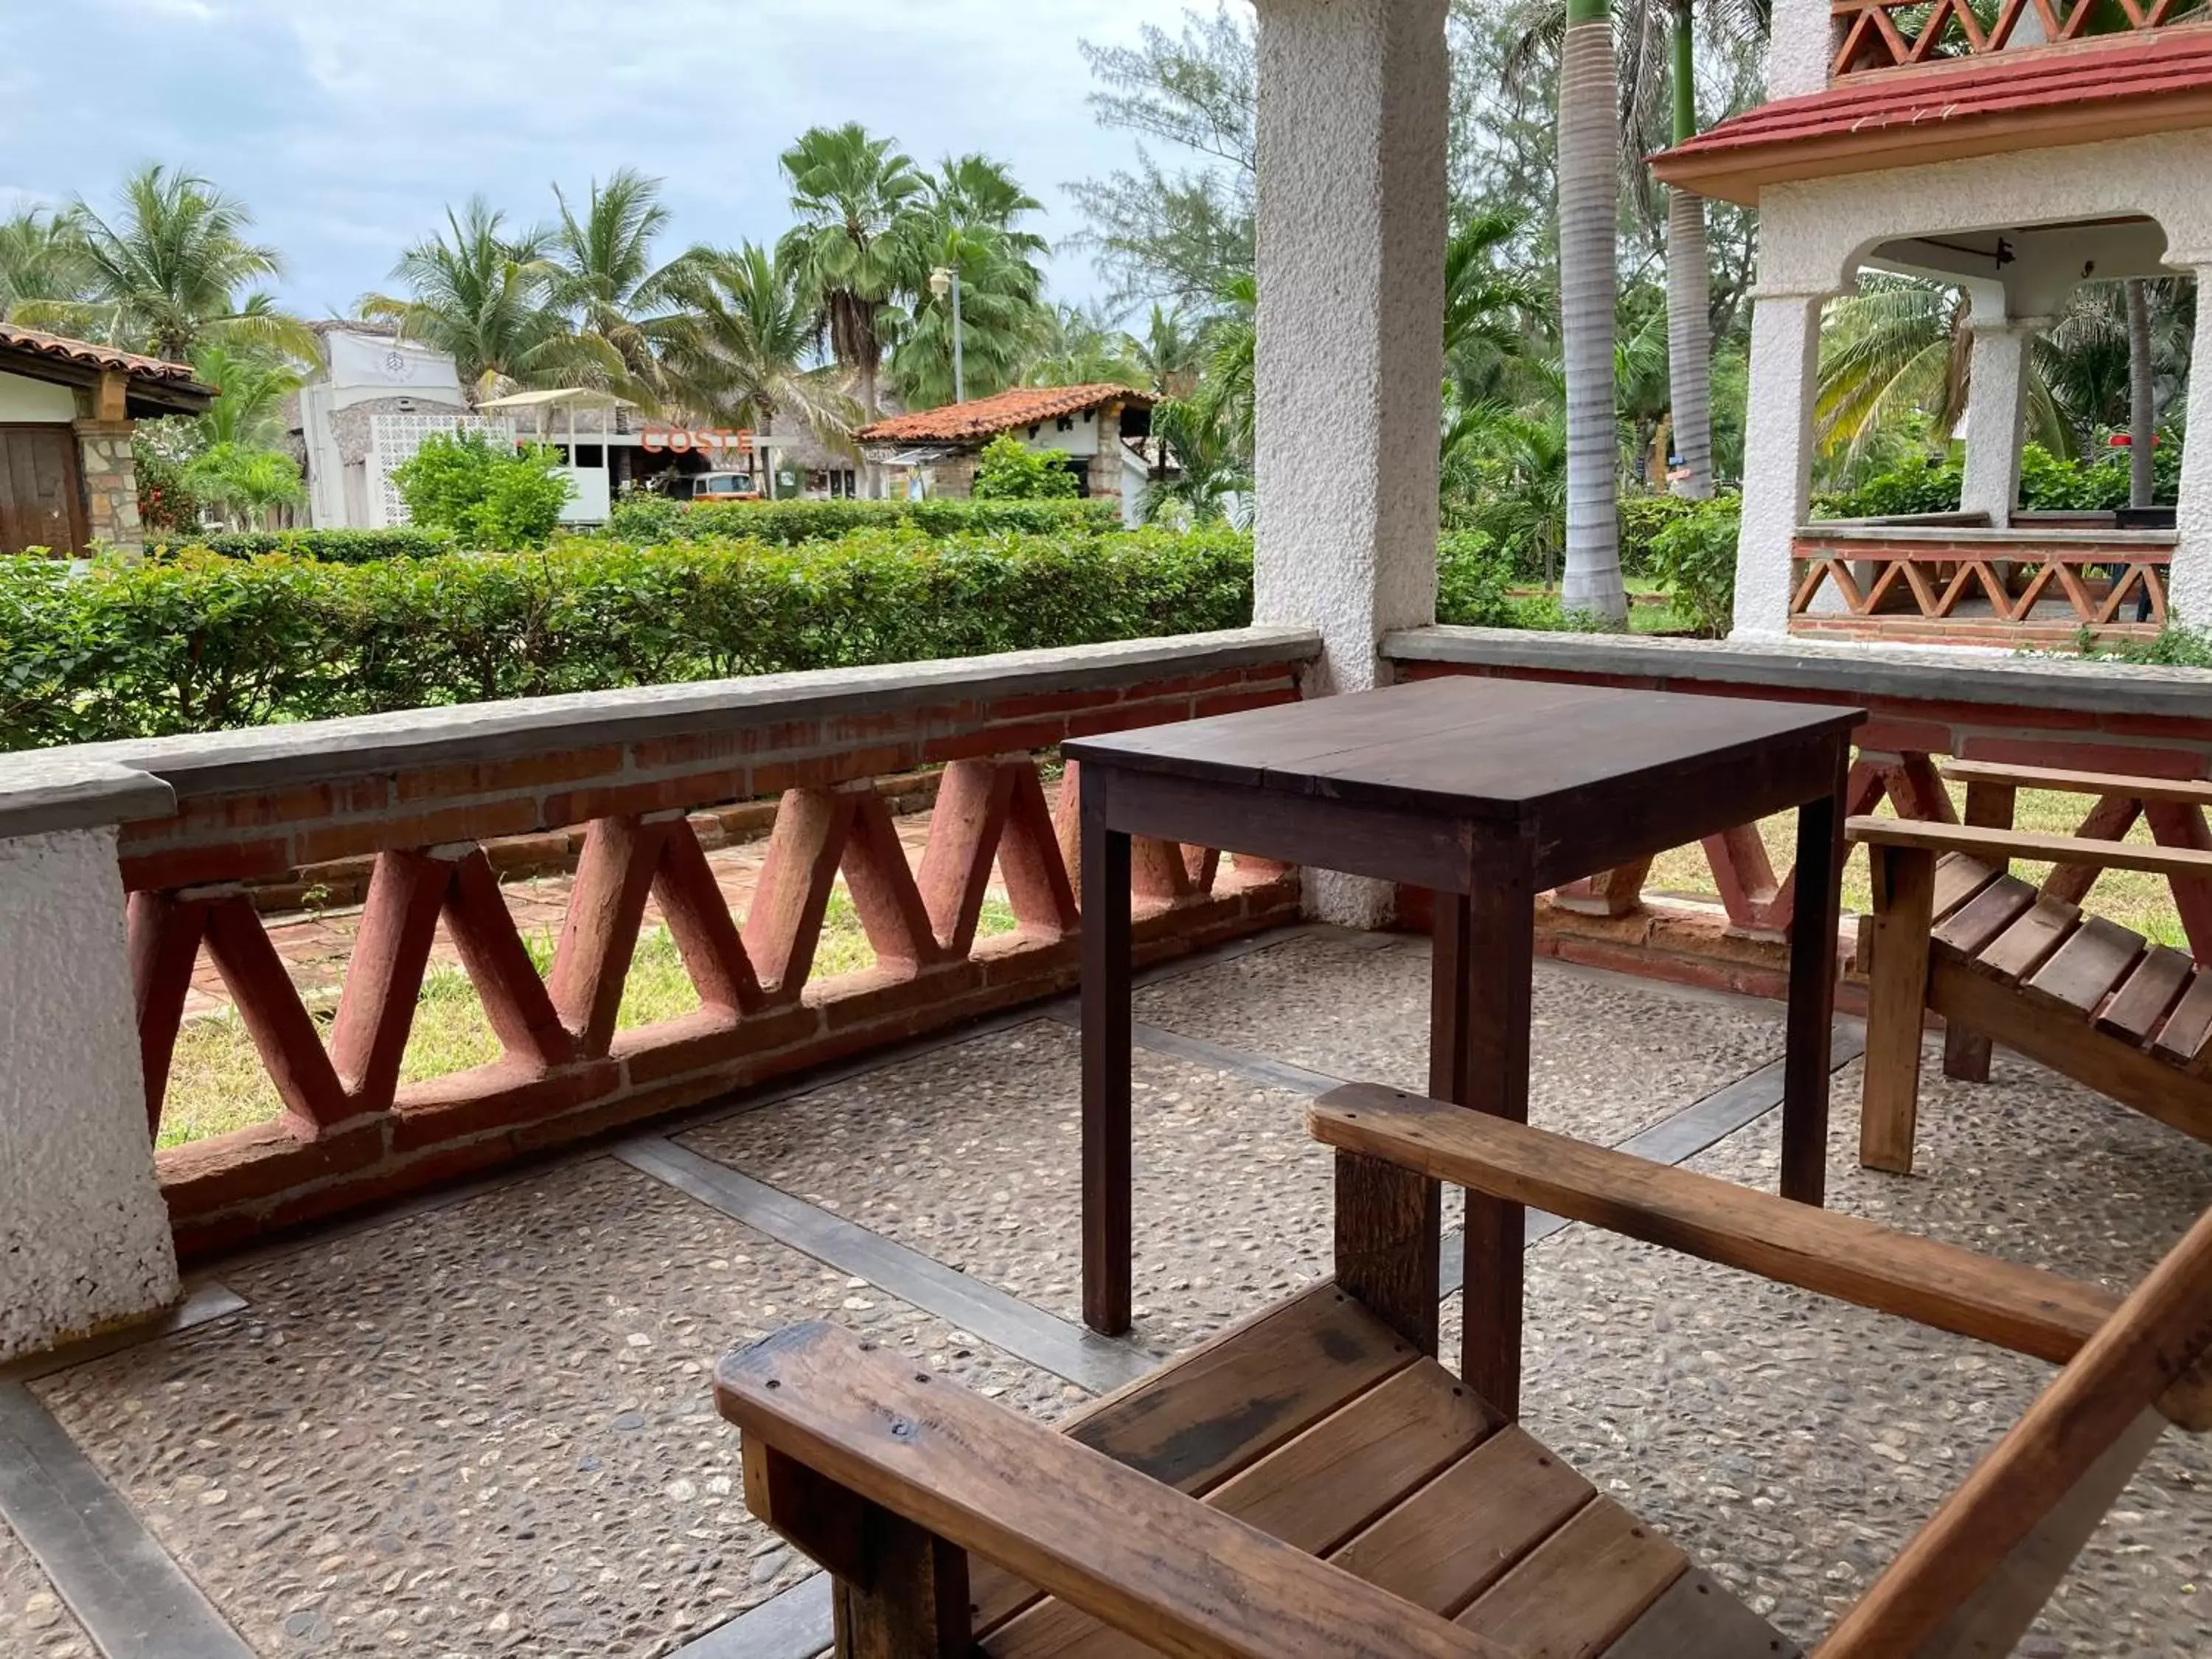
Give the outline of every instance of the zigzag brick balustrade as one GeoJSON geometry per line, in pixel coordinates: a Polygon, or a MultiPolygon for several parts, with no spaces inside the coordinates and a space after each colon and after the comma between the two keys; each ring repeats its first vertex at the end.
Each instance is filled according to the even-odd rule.
{"type": "MultiPolygon", "coordinates": [[[[2212,777],[2212,672],[1801,641],[1782,646],[1534,635],[1516,630],[1434,628],[1391,635],[1384,649],[1407,678],[1461,672],[1680,692],[1853,704],[1869,708],[1850,776],[1850,812],[1869,813],[1886,799],[1901,817],[1952,821],[1955,809],[1936,772],[1940,757],[2182,779],[2212,777]]],[[[1790,873],[1776,872],[1756,829],[1748,825],[1704,842],[1724,915],[1644,896],[1648,865],[1616,871],[1552,895],[1541,914],[1540,947],[1559,957],[1706,986],[1778,997],[1786,988],[1786,941],[1793,901],[1790,873]]],[[[2212,835],[2198,809],[2110,798],[2090,805],[2077,834],[2118,839],[2142,816],[2158,841],[2171,845],[2212,848],[2212,835]]],[[[2197,959],[2212,963],[2212,882],[2175,879],[2174,904],[2197,959]]],[[[2061,870],[2050,890],[2078,902],[2094,872],[2061,870]]],[[[1416,925],[1424,919],[1423,895],[1407,893],[1401,910],[1416,925]]],[[[1840,1000],[1853,1006],[1858,989],[1847,986],[1840,1000]]]]}
{"type": "Polygon", "coordinates": [[[1999,0],[1993,15],[1985,19],[1966,0],[1835,0],[1831,9],[1842,37],[1830,70],[1833,78],[2019,49],[2022,24],[2033,16],[2039,41],[2063,45],[2120,29],[2136,33],[2203,19],[2203,0],[1999,0]]]}
{"type": "MultiPolygon", "coordinates": [[[[1079,779],[1071,767],[1050,811],[1036,757],[1066,738],[1286,702],[1317,643],[1301,629],[1255,629],[1174,640],[459,709],[80,750],[154,774],[177,792],[173,814],[125,826],[119,845],[149,1127],[156,1130],[192,965],[204,947],[220,971],[285,1106],[272,1123],[162,1152],[158,1166],[181,1251],[191,1255],[453,1177],[1067,988],[1075,981],[1080,896],[1071,876],[1079,779]],[[329,860],[374,859],[356,942],[327,1042],[278,958],[246,886],[329,860]],[[400,1065],[435,933],[442,919],[504,1052],[493,1065],[401,1086],[400,1065]],[[507,907],[483,842],[588,825],[550,971],[541,976],[507,907]],[[741,926],[717,885],[687,811],[753,797],[779,801],[757,890],[741,926]],[[658,905],[702,1004],[693,1014],[619,1031],[616,1017],[649,896],[658,905]],[[910,867],[874,777],[943,765],[920,869],[910,867]],[[825,913],[841,875],[876,957],[873,968],[821,981],[811,975],[825,913]],[[978,919],[995,869],[1019,931],[979,940],[978,919]]],[[[1297,883],[1284,866],[1162,844],[1136,859],[1139,951],[1152,956],[1187,950],[1296,917],[1297,883]]]]}

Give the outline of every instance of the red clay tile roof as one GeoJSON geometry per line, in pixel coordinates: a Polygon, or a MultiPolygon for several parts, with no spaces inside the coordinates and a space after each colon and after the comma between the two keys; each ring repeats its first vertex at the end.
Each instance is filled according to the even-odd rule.
{"type": "Polygon", "coordinates": [[[885,418],[860,429],[854,436],[865,442],[947,442],[983,438],[1087,411],[1116,401],[1148,408],[1153,401],[1148,395],[1117,384],[1093,384],[1076,387],[1017,387],[985,398],[885,418]]]}
{"type": "Polygon", "coordinates": [[[1768,102],[1652,158],[1656,176],[1710,197],[1753,204],[1761,185],[2052,145],[2134,137],[2212,124],[2212,27],[2195,24],[2057,46],[2021,49],[1850,76],[1825,92],[1768,102]]]}
{"type": "MultiPolygon", "coordinates": [[[[0,346],[58,357],[87,367],[120,371],[135,379],[195,385],[191,366],[127,352],[101,344],[73,339],[16,325],[0,324],[0,346]]],[[[201,387],[211,394],[215,388],[201,387]]]]}

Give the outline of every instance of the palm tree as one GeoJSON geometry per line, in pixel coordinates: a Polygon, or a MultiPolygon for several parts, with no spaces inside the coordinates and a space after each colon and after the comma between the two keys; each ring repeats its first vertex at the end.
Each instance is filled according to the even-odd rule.
{"type": "Polygon", "coordinates": [[[1188,396],[1197,381],[1203,361],[1199,333],[1189,326],[1182,307],[1168,307],[1156,301],[1152,306],[1144,334],[1134,341],[1135,363],[1143,377],[1141,383],[1158,398],[1165,399],[1188,396]]]}
{"type": "MultiPolygon", "coordinates": [[[[1668,345],[1673,448],[1680,455],[1681,477],[1674,483],[1675,493],[1691,499],[1709,499],[1713,492],[1711,302],[1709,257],[1703,199],[1677,186],[1669,190],[1667,246],[1668,345]]],[[[1674,0],[1673,41],[1673,141],[1679,145],[1697,135],[1692,0],[1674,0]]]]}
{"type": "Polygon", "coordinates": [[[662,345],[661,368],[673,400],[705,416],[763,429],[780,416],[793,416],[829,447],[849,449],[858,410],[825,372],[805,367],[816,332],[812,298],[789,263],[777,252],[748,241],[734,251],[696,247],[670,266],[664,279],[678,319],[662,345]]]}
{"type": "Polygon", "coordinates": [[[1114,325],[1101,304],[1087,307],[1057,305],[1042,310],[1033,351],[1020,378],[1027,385],[1051,386],[1119,383],[1139,388],[1151,386],[1140,345],[1114,325]]]}
{"type": "Polygon", "coordinates": [[[73,213],[53,213],[33,207],[0,219],[0,321],[82,332],[88,301],[91,299],[92,267],[80,222],[73,213]]]}
{"type": "Polygon", "coordinates": [[[556,185],[554,190],[560,218],[544,243],[549,303],[569,319],[578,334],[596,337],[621,363],[632,394],[651,402],[659,379],[658,352],[678,320],[665,307],[670,267],[656,267],[652,258],[653,240],[669,222],[669,210],[659,201],[659,181],[623,167],[603,185],[593,179],[580,218],[556,185]]]}
{"type": "Polygon", "coordinates": [[[1625,626],[1628,606],[1619,562],[1618,476],[1619,453],[1614,394],[1615,252],[1620,143],[1615,106],[1618,98],[1609,0],[1568,0],[1558,89],[1560,307],[1566,428],[1566,523],[1562,605],[1570,612],[1589,613],[1609,627],[1625,626]]]}
{"type": "Polygon", "coordinates": [[[2129,428],[2130,474],[2130,506],[2139,508],[2151,506],[2154,495],[2154,452],[2157,406],[2149,287],[2147,280],[2135,277],[2124,283],[2129,348],[2130,380],[2129,428]]]}
{"type": "Polygon", "coordinates": [[[906,264],[898,278],[902,296],[910,307],[910,323],[893,357],[893,372],[908,407],[928,407],[949,401],[954,391],[952,319],[950,292],[941,299],[934,293],[931,273],[939,269],[957,272],[960,283],[961,344],[965,388],[970,397],[987,396],[1017,380],[1046,321],[1039,300],[1043,280],[1036,261],[1049,250],[1043,238],[1020,228],[1019,220],[1042,208],[1003,165],[979,154],[945,161],[925,181],[902,233],[906,264]]]}
{"type": "Polygon", "coordinates": [[[184,482],[196,498],[222,509],[233,529],[254,529],[265,525],[269,513],[276,507],[298,505],[306,496],[298,465],[282,451],[223,442],[204,452],[185,467],[184,482]]]}
{"type": "Polygon", "coordinates": [[[249,450],[270,448],[281,435],[284,398],[301,386],[301,376],[288,361],[264,354],[238,350],[220,343],[207,343],[196,349],[191,358],[195,380],[216,388],[221,395],[193,423],[200,443],[211,449],[224,445],[249,450]]]}
{"type": "Polygon", "coordinates": [[[82,228],[93,295],[109,314],[108,337],[115,343],[150,350],[169,361],[184,362],[204,338],[274,349],[311,359],[316,346],[305,324],[279,310],[270,295],[248,285],[282,275],[281,258],[274,248],[245,240],[252,218],[244,205],[202,179],[155,164],[126,177],[112,224],[80,201],[74,212],[82,228]]]}
{"type": "Polygon", "coordinates": [[[473,402],[526,384],[604,385],[623,379],[626,365],[608,341],[574,334],[550,300],[556,270],[545,255],[551,234],[535,228],[509,235],[502,215],[477,196],[459,213],[447,210],[447,234],[437,234],[407,248],[392,273],[408,286],[406,296],[370,295],[357,307],[362,318],[395,323],[402,337],[422,342],[452,356],[473,402]]]}
{"type": "Polygon", "coordinates": [[[908,234],[924,183],[909,158],[896,150],[890,139],[872,139],[859,123],[810,129],[781,158],[799,222],[785,236],[778,249],[817,298],[817,325],[837,363],[854,371],[863,419],[872,420],[878,412],[878,378],[888,335],[897,331],[896,298],[913,263],[908,234]]]}

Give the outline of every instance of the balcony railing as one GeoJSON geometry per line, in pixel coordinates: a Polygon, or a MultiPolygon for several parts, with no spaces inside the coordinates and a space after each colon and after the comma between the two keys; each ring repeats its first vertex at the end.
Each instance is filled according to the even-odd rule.
{"type": "MultiPolygon", "coordinates": [[[[175,791],[173,812],[123,826],[118,847],[149,1132],[159,1135],[173,1058],[200,953],[211,959],[283,1105],[270,1122],[161,1151],[157,1167],[180,1249],[191,1254],[456,1176],[1069,987],[1076,972],[1080,902],[1071,848],[1079,781],[1069,768],[1051,805],[1039,763],[1063,738],[1288,701],[1317,640],[1301,630],[1255,629],[1179,639],[453,708],[67,751],[149,775],[175,791]],[[334,1012],[319,1022],[273,945],[258,892],[365,860],[371,873],[334,1012]],[[403,1085],[402,1060],[441,932],[480,1000],[501,1057],[447,1075],[403,1085]],[[549,967],[542,972],[504,894],[493,856],[510,837],[544,838],[581,827],[581,844],[549,967]],[[740,925],[690,817],[698,810],[755,799],[776,803],[752,902],[740,925]],[[625,1030],[617,1015],[649,903],[656,907],[699,1000],[696,1012],[625,1030]],[[920,866],[911,866],[877,777],[941,767],[920,866]],[[815,973],[817,947],[840,876],[875,963],[829,978],[815,973]],[[979,938],[978,915],[994,884],[1013,915],[1013,931],[979,938]]],[[[1284,866],[1161,845],[1137,860],[1141,942],[1157,956],[1293,918],[1297,884],[1284,866]]]]}
{"type": "Polygon", "coordinates": [[[1833,0],[1832,11],[1841,40],[1832,66],[1832,78],[1941,62],[2044,44],[2057,45],[2117,33],[2145,31],[2205,16],[2205,0],[2000,0],[1991,15],[1978,9],[1967,0],[1833,0]]]}
{"type": "Polygon", "coordinates": [[[1792,633],[1936,643],[2065,644],[2087,630],[2098,638],[2154,635],[2167,617],[2166,578],[2177,539],[2174,532],[2040,522],[2000,531],[1967,521],[1968,515],[1937,515],[1910,521],[1813,524],[1801,528],[1793,541],[1792,633]]]}

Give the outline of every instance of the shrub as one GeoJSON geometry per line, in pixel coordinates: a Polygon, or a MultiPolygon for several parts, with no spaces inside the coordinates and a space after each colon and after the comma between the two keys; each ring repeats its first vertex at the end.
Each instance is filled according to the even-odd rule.
{"type": "Polygon", "coordinates": [[[185,538],[169,533],[149,538],[149,550],[159,556],[176,548],[189,547],[228,557],[244,559],[277,554],[332,563],[361,563],[391,558],[423,558],[456,551],[452,532],[416,526],[374,530],[335,528],[212,533],[185,538]]]}
{"type": "Polygon", "coordinates": [[[553,450],[543,446],[515,450],[481,431],[430,434],[416,454],[395,469],[392,477],[416,525],[451,530],[464,547],[507,552],[544,546],[556,528],[572,487],[553,450]]]}
{"type": "Polygon", "coordinates": [[[981,453],[971,494],[977,500],[1073,499],[1079,495],[1079,484],[1071,469],[1071,458],[1059,451],[1031,449],[1008,433],[992,439],[981,453]]]}
{"type": "Polygon", "coordinates": [[[1030,534],[1103,534],[1121,529],[1119,502],[1104,499],[979,501],[947,497],[892,501],[841,499],[821,501],[678,502],[652,495],[633,495],[615,505],[606,535],[614,541],[646,544],[726,537],[785,546],[842,537],[859,530],[908,527],[937,536],[1011,532],[1030,534]]]}
{"type": "Polygon", "coordinates": [[[1729,496],[1687,504],[1695,510],[1678,514],[1653,540],[1650,572],[1670,588],[1672,610],[1698,635],[1713,639],[1725,635],[1732,623],[1741,502],[1739,497],[1729,496]]]}
{"type": "Polygon", "coordinates": [[[1668,494],[1623,493],[1619,499],[1620,532],[1619,557],[1625,576],[1643,577],[1652,575],[1655,544],[1667,528],[1686,518],[1697,516],[1708,503],[1668,494]]]}
{"type": "MultiPolygon", "coordinates": [[[[2110,511],[2129,505],[2130,495],[2130,463],[2125,451],[2110,452],[2092,464],[2054,456],[2039,444],[2028,444],[2022,452],[2021,507],[2030,511],[2110,511]]],[[[1878,476],[1854,490],[1815,497],[1814,514],[1819,518],[1862,518],[1954,511],[1961,507],[1962,464],[1958,459],[1939,460],[1931,456],[1878,476]]],[[[2163,433],[2154,457],[2154,501],[2170,504],[2177,499],[2182,445],[2176,434],[2163,433]]]]}
{"type": "Polygon", "coordinates": [[[186,481],[183,464],[161,453],[141,433],[132,439],[134,472],[142,526],[149,532],[188,532],[202,519],[204,507],[186,481]]]}
{"type": "Polygon", "coordinates": [[[1448,531],[1439,537],[1437,563],[1437,620],[1443,623],[1472,626],[1503,627],[1517,625],[1515,604],[1507,592],[1515,573],[1510,556],[1487,532],[1478,530],[1448,531]]]}
{"type": "Polygon", "coordinates": [[[529,557],[447,554],[348,565],[280,553],[240,559],[188,548],[158,560],[99,559],[76,578],[58,561],[0,560],[0,748],[127,738],[574,690],[1042,647],[1243,626],[1251,617],[1250,538],[1231,532],[931,537],[909,526],[792,548],[723,540],[645,547],[580,537],[529,557]]]}

